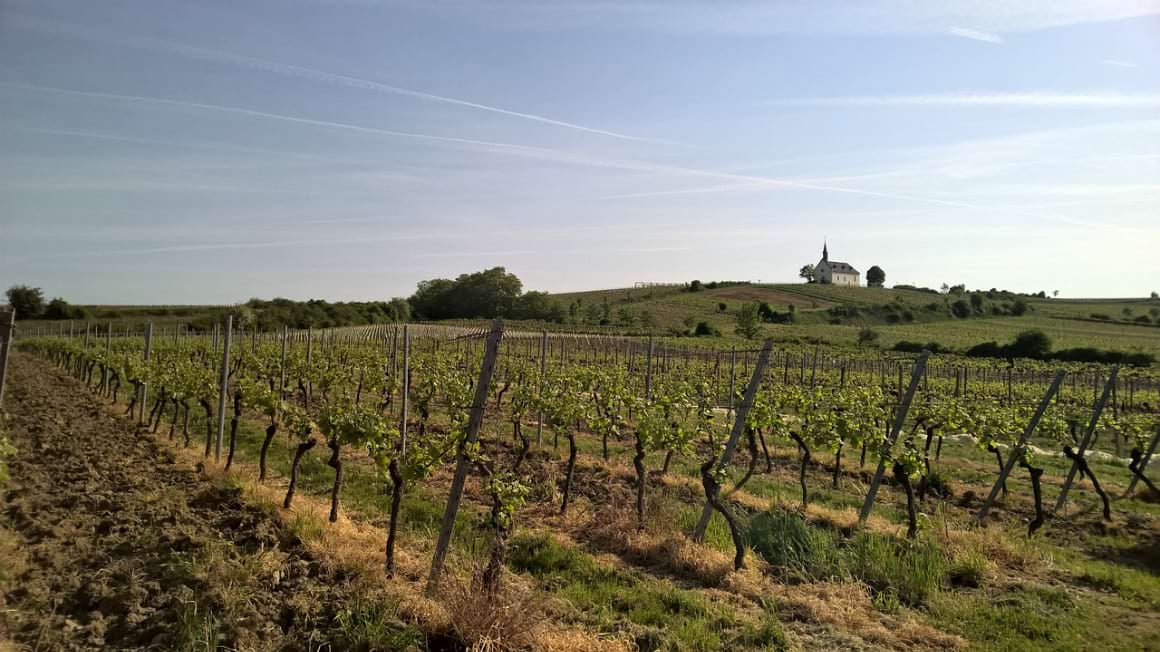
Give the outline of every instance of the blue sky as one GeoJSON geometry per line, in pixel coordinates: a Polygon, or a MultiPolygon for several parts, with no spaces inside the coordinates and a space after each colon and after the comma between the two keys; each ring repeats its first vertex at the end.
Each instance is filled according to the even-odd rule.
{"type": "Polygon", "coordinates": [[[0,0],[0,285],[30,282],[76,303],[230,303],[254,296],[354,300],[408,295],[418,280],[504,265],[533,289],[561,291],[702,278],[793,282],[800,265],[817,260],[825,237],[833,258],[886,269],[888,282],[1059,291],[1062,296],[1141,296],[1160,287],[1160,0],[787,2],[661,0],[407,0],[112,1],[0,0]]]}

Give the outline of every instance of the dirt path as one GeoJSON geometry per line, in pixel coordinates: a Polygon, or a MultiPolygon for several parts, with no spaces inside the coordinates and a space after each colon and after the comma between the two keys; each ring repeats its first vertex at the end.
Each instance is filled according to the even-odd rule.
{"type": "Polygon", "coordinates": [[[27,355],[15,355],[5,402],[11,438],[18,451],[10,460],[10,483],[3,488],[0,508],[0,636],[33,649],[70,650],[123,649],[318,649],[324,643],[343,648],[335,637],[336,610],[345,603],[344,587],[329,577],[295,537],[268,512],[242,503],[240,491],[203,479],[197,471],[176,464],[173,455],[135,431],[129,421],[111,416],[101,401],[46,362],[27,355]]]}

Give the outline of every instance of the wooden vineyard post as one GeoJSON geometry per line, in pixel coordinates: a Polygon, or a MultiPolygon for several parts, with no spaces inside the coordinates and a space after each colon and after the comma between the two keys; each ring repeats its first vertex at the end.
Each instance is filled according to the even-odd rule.
{"type": "MultiPolygon", "coordinates": [[[[400,434],[400,457],[405,457],[407,446],[407,433],[410,383],[409,368],[409,361],[410,339],[408,327],[405,323],[402,330],[403,361],[401,384],[401,397],[400,434]]],[[[392,334],[392,340],[397,339],[392,334]]]]}
{"type": "Polygon", "coordinates": [[[471,466],[471,450],[477,441],[484,415],[489,388],[499,352],[499,346],[503,331],[503,321],[497,318],[492,324],[491,330],[487,335],[483,360],[465,435],[458,448],[456,469],[453,478],[426,590],[428,597],[437,594],[439,583],[466,479],[471,466]]]}
{"type": "Polygon", "coordinates": [[[1005,485],[1006,480],[1019,459],[1026,444],[1036,429],[1039,422],[1049,406],[1053,397],[1059,389],[1066,375],[1066,371],[1058,371],[1053,381],[1017,443],[1010,451],[1007,459],[996,481],[978,513],[977,518],[980,522],[984,521],[1000,491],[1005,485]]]}
{"type": "MultiPolygon", "coordinates": [[[[929,352],[925,350],[915,363],[909,385],[897,410],[894,423],[886,442],[888,448],[893,446],[903,426],[913,398],[929,357],[929,352]]],[[[885,471],[886,459],[881,457],[876,472],[873,478],[863,506],[859,516],[859,522],[864,523],[869,516],[885,471]]]]}
{"type": "Polygon", "coordinates": [[[816,376],[820,343],[816,343],[812,361],[810,381],[810,387],[812,388],[816,386],[816,376]]]}
{"type": "Polygon", "coordinates": [[[284,325],[281,340],[281,347],[279,373],[280,377],[279,388],[279,410],[281,410],[282,403],[285,399],[286,369],[287,347],[289,334],[288,333],[288,326],[284,325]]]}
{"type": "MultiPolygon", "coordinates": [[[[139,400],[140,404],[139,411],[139,423],[144,425],[146,414],[146,407],[148,387],[147,383],[142,382],[139,392],[139,400]]],[[[147,364],[151,356],[152,334],[153,328],[151,322],[146,323],[144,338],[144,348],[143,359],[147,364]]]]}
{"type": "MultiPolygon", "coordinates": [[[[101,388],[108,393],[110,377],[108,364],[103,364],[101,374],[101,388]]],[[[106,332],[105,345],[105,351],[107,355],[111,354],[112,346],[112,339],[113,325],[110,321],[106,332]]]]}
{"type": "Polygon", "coordinates": [[[0,409],[2,406],[8,360],[9,359],[11,342],[15,334],[14,318],[15,320],[15,310],[10,310],[0,311],[0,409]]]}
{"type": "Polygon", "coordinates": [[[645,394],[645,400],[647,401],[651,396],[652,372],[652,365],[654,350],[654,345],[652,337],[650,335],[648,346],[646,361],[645,394]]]}
{"type": "Polygon", "coordinates": [[[734,408],[735,381],[736,355],[736,348],[734,345],[731,350],[730,363],[730,378],[727,402],[727,423],[732,420],[734,408]]]}
{"type": "Polygon", "coordinates": [[[1070,488],[1079,469],[1078,459],[1083,459],[1093,435],[1097,427],[1099,418],[1108,401],[1117,378],[1119,370],[1119,366],[1114,366],[1111,370],[1109,377],[1094,407],[1092,417],[1081,441],[1077,453],[1077,460],[1073,461],[1068,475],[1057,500],[1053,513],[1058,513],[1065,505],[1070,488]]]}
{"type": "MultiPolygon", "coordinates": [[[[306,367],[309,370],[311,366],[312,359],[313,345],[314,340],[313,335],[312,328],[308,327],[307,334],[306,367]]],[[[304,400],[306,408],[309,409],[312,397],[312,381],[307,379],[306,388],[306,395],[304,400]]]]}
{"type": "Polygon", "coordinates": [[[391,366],[392,374],[396,374],[398,370],[397,354],[398,348],[398,329],[397,325],[392,325],[391,332],[391,366]]]}
{"type": "MultiPolygon", "coordinates": [[[[1141,459],[1139,465],[1140,473],[1145,473],[1149,463],[1160,441],[1160,428],[1158,428],[1148,448],[1141,459]]],[[[1124,497],[1131,496],[1139,479],[1137,475],[1133,474],[1124,497]]]]}
{"type": "Polygon", "coordinates": [[[224,333],[220,378],[217,423],[217,430],[215,448],[215,462],[220,462],[221,452],[223,443],[225,424],[225,415],[228,391],[229,360],[232,330],[232,315],[227,315],[224,333]]]}
{"type": "MultiPolygon", "coordinates": [[[[761,350],[741,403],[738,407],[736,418],[732,427],[730,437],[718,463],[718,471],[729,464],[745,426],[748,413],[754,403],[759,386],[772,349],[772,340],[766,340],[761,350]]],[[[713,507],[707,499],[693,535],[693,540],[698,543],[702,542],[713,512],[713,507]]]]}
{"type": "MultiPolygon", "coordinates": [[[[542,399],[544,388],[546,374],[547,352],[547,332],[546,330],[541,333],[540,354],[540,371],[538,391],[538,395],[542,399]]],[[[536,438],[537,446],[542,445],[542,440],[544,417],[543,409],[538,410],[537,421],[537,433],[536,438]]]]}

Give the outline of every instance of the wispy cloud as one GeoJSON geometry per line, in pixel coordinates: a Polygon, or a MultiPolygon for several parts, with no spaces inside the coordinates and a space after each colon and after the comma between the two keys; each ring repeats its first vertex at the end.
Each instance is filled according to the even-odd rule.
{"type": "Polygon", "coordinates": [[[1080,24],[1098,23],[1160,13],[1160,0],[1023,0],[1003,3],[962,0],[850,0],[843,2],[799,2],[760,0],[733,0],[729,2],[711,2],[704,0],[495,0],[486,3],[470,0],[311,0],[328,3],[401,6],[433,13],[450,20],[477,22],[498,30],[528,29],[550,31],[593,28],[686,33],[722,32],[756,34],[947,34],[947,26],[968,25],[980,33],[1007,34],[1080,24]]]}
{"type": "Polygon", "coordinates": [[[324,127],[394,138],[403,138],[436,145],[471,148],[546,161],[551,161],[574,165],[723,181],[763,184],[772,187],[833,193],[931,205],[963,208],[1030,217],[1048,221],[1092,227],[1100,225],[1069,218],[1008,209],[949,198],[944,199],[906,194],[750,175],[737,174],[643,161],[590,156],[564,150],[372,128],[336,122],[316,120],[239,108],[158,98],[93,92],[1,82],[0,87],[20,89],[96,99],[107,99],[148,105],[203,110],[319,127],[324,127]]]}
{"type": "Polygon", "coordinates": [[[389,166],[371,161],[337,158],[284,150],[240,145],[230,143],[181,141],[77,130],[44,128],[10,124],[0,124],[0,129],[28,133],[89,139],[134,144],[227,153],[235,153],[265,157],[270,156],[289,159],[377,169],[405,170],[413,174],[390,174],[391,180],[418,182],[424,179],[419,173],[427,174],[431,171],[409,167],[389,166]]]}
{"type": "Polygon", "coordinates": [[[227,64],[292,77],[410,98],[425,101],[457,106],[623,140],[643,142],[671,143],[583,125],[528,112],[517,111],[482,103],[395,86],[371,80],[217,50],[212,50],[154,38],[113,33],[85,26],[22,16],[8,18],[11,23],[43,31],[56,32],[107,43],[175,54],[198,60],[227,64]]]}
{"type": "Polygon", "coordinates": [[[1137,68],[1140,66],[1135,63],[1121,60],[1111,59],[1104,59],[1101,63],[1112,66],[1126,68],[1137,68]]]}
{"type": "Polygon", "coordinates": [[[516,151],[534,151],[544,149],[500,142],[381,129],[331,121],[319,120],[229,106],[152,97],[96,92],[5,82],[0,82],[0,87],[4,87],[95,99],[106,99],[140,104],[210,111],[319,127],[338,129],[395,138],[401,138],[455,146],[516,151]]]}
{"type": "Polygon", "coordinates": [[[952,27],[947,30],[948,34],[959,37],[972,40],[1000,44],[1004,42],[1003,38],[997,35],[972,29],[960,27],[952,27]]]}
{"type": "Polygon", "coordinates": [[[762,103],[769,106],[798,107],[868,108],[873,107],[1027,107],[1050,108],[1112,108],[1135,109],[1160,107],[1160,94],[1085,93],[1081,94],[1041,93],[952,93],[944,94],[861,96],[813,97],[775,99],[762,103]]]}

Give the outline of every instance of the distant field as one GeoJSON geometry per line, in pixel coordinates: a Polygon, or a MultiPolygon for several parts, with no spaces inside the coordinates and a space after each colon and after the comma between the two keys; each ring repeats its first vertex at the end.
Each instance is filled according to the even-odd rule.
{"type": "MultiPolygon", "coordinates": [[[[773,284],[769,285],[735,285],[689,293],[683,286],[607,289],[551,295],[565,307],[575,306],[575,318],[563,324],[512,321],[512,328],[609,334],[679,336],[705,321],[723,336],[698,338],[696,345],[708,348],[730,347],[741,341],[734,333],[736,311],[746,303],[766,302],[777,312],[796,311],[794,324],[763,324],[760,337],[789,338],[821,338],[837,344],[855,345],[859,330],[868,326],[879,332],[878,346],[888,347],[900,341],[933,342],[959,350],[987,341],[1008,342],[1025,329],[1041,329],[1051,337],[1055,348],[1090,347],[1160,355],[1160,317],[1160,299],[1044,299],[997,294],[986,300],[988,307],[1008,306],[1018,299],[1027,303],[1028,311],[1024,316],[974,316],[962,319],[950,315],[949,304],[963,297],[908,290],[804,284],[773,284]],[[604,325],[586,316],[586,310],[603,311],[608,307],[604,325]]],[[[93,324],[112,324],[118,333],[128,328],[138,333],[146,320],[164,333],[199,319],[204,322],[223,308],[219,306],[103,306],[83,306],[93,324]]],[[[30,321],[20,323],[22,333],[69,331],[68,321],[30,321]]],[[[76,320],[72,327],[83,333],[83,321],[76,320]]]]}

